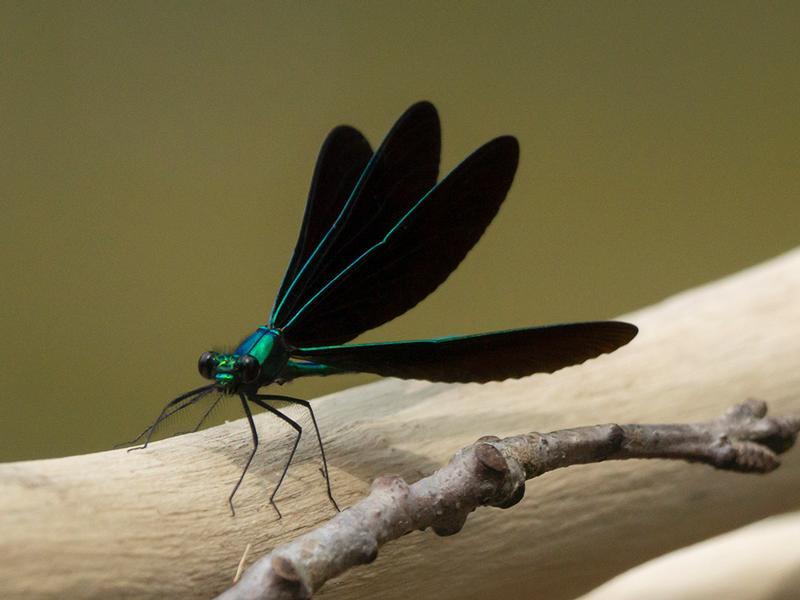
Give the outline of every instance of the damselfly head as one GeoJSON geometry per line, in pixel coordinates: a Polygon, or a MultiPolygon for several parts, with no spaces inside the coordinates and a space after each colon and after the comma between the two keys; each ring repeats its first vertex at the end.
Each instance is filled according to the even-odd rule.
{"type": "Polygon", "coordinates": [[[241,383],[251,383],[257,380],[260,372],[259,361],[249,354],[242,355],[221,353],[209,351],[203,353],[198,360],[198,370],[203,377],[216,382],[219,388],[229,391],[235,391],[241,383]]]}

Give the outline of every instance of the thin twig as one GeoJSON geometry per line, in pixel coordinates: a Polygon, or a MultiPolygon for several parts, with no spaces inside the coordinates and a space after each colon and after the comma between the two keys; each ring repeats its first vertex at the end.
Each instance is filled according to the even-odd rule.
{"type": "Polygon", "coordinates": [[[239,580],[243,571],[245,562],[248,554],[251,548],[251,544],[248,543],[238,564],[236,572],[233,579],[233,583],[236,584],[239,580]]]}
{"type": "Polygon", "coordinates": [[[507,438],[485,437],[458,452],[450,463],[433,474],[410,485],[397,476],[386,476],[376,479],[368,496],[315,530],[275,549],[252,565],[237,584],[218,597],[223,600],[292,599],[308,598],[328,580],[356,565],[373,562],[380,546],[413,530],[431,528],[439,535],[453,535],[462,528],[468,515],[479,506],[511,507],[523,498],[526,480],[555,469],[572,465],[631,458],[663,458],[702,462],[724,470],[765,473],[779,467],[778,454],[791,447],[800,429],[800,417],[766,417],[767,406],[764,402],[749,400],[710,422],[672,425],[600,425],[563,430],[545,434],[531,433],[507,438]]]}

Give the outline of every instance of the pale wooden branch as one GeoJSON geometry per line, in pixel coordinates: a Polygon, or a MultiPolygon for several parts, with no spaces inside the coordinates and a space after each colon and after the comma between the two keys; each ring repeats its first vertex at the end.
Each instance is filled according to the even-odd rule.
{"type": "MultiPolygon", "coordinates": [[[[506,437],[527,426],[544,432],[602,422],[690,422],[711,418],[739,399],[756,397],[768,400],[773,414],[800,413],[800,249],[767,263],[624,317],[641,328],[634,342],[613,354],[555,374],[484,385],[447,385],[387,380],[317,400],[314,405],[326,445],[336,498],[344,508],[366,494],[371,480],[382,473],[397,473],[411,482],[445,464],[453,452],[489,432],[506,437]]],[[[211,597],[228,587],[248,542],[255,558],[332,518],[333,513],[325,495],[315,440],[307,434],[278,500],[285,518],[278,520],[265,501],[285,459],[292,433],[265,415],[256,418],[263,445],[237,499],[237,516],[230,518],[226,498],[249,449],[249,431],[242,421],[167,440],[135,454],[123,450],[76,457],[0,465],[0,597],[11,598],[211,597]]],[[[526,597],[571,598],[646,559],[768,515],[800,506],[800,452],[789,452],[781,468],[766,478],[738,476],[676,461],[623,461],[561,469],[541,477],[512,511],[478,511],[459,535],[445,538],[417,532],[386,546],[370,568],[352,570],[323,587],[319,598],[436,598],[526,597]]],[[[289,410],[297,420],[308,419],[301,410],[289,410]]]]}
{"type": "Polygon", "coordinates": [[[480,506],[511,508],[523,499],[526,481],[557,468],[604,461],[637,458],[664,458],[706,463],[720,469],[742,472],[767,473],[780,466],[777,454],[788,450],[794,443],[800,430],[800,416],[766,417],[767,407],[764,402],[750,400],[734,407],[721,417],[705,423],[661,425],[598,425],[558,431],[547,434],[533,433],[501,439],[488,436],[458,452],[445,467],[411,485],[399,477],[384,476],[375,480],[369,495],[321,526],[276,549],[256,562],[231,589],[219,596],[219,600],[306,600],[322,587],[325,582],[352,567],[373,562],[380,546],[416,530],[431,528],[440,535],[451,535],[460,531],[470,513],[480,506]]]}
{"type": "Polygon", "coordinates": [[[724,534],[675,551],[638,566],[618,576],[584,596],[580,600],[693,600],[707,598],[761,600],[788,600],[797,599],[800,582],[800,511],[768,518],[724,534]]]}

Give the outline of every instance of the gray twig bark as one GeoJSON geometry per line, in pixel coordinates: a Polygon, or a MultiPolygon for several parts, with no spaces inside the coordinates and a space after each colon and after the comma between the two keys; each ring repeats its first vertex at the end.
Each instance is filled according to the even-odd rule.
{"type": "Polygon", "coordinates": [[[741,472],[767,473],[780,466],[778,455],[793,445],[800,430],[800,416],[766,417],[767,404],[754,399],[732,408],[719,418],[704,423],[660,425],[598,425],[545,433],[532,433],[505,438],[485,437],[458,452],[448,464],[431,475],[410,485],[398,476],[386,476],[376,479],[368,496],[316,529],[278,547],[252,565],[235,585],[220,596],[220,600],[297,600],[310,598],[328,580],[355,566],[372,562],[377,556],[379,547],[412,531],[431,528],[439,535],[453,535],[461,529],[470,513],[480,506],[508,508],[518,503],[524,495],[526,481],[552,470],[572,465],[633,458],[679,459],[710,464],[719,469],[741,472]]]}

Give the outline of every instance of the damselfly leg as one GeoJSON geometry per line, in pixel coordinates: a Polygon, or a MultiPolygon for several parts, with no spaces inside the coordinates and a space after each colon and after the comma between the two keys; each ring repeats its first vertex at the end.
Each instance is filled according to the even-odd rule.
{"type": "MultiPolygon", "coordinates": [[[[333,496],[332,491],[324,446],[314,413],[309,401],[283,395],[265,394],[256,397],[262,400],[278,400],[301,405],[307,409],[311,417],[319,447],[323,465],[322,473],[325,479],[327,492],[329,499],[336,511],[341,511],[333,496]]],[[[273,495],[277,492],[277,487],[273,495]]],[[[288,462],[286,468],[288,469],[288,462]]]]}
{"type": "Polygon", "coordinates": [[[134,439],[122,444],[115,445],[115,448],[134,444],[146,436],[145,441],[143,445],[128,449],[128,451],[142,449],[146,448],[150,441],[152,436],[160,424],[171,416],[193,404],[208,394],[214,389],[215,385],[206,385],[187,392],[168,402],[164,407],[156,420],[134,439]]]}
{"type": "Polygon", "coordinates": [[[280,519],[282,514],[276,504],[275,498],[286,477],[295,455],[302,436],[302,426],[276,408],[270,405],[268,401],[275,400],[302,405],[308,410],[311,416],[320,449],[323,465],[321,471],[325,479],[328,497],[336,510],[340,510],[333,497],[322,440],[313,411],[308,401],[281,395],[255,394],[249,396],[242,393],[239,394],[250,427],[254,446],[241,474],[229,497],[229,504],[233,515],[235,515],[232,499],[239,488],[256,452],[259,441],[251,411],[247,405],[248,400],[279,418],[292,427],[297,433],[287,460],[277,483],[269,498],[270,503],[280,519]]]}
{"type": "Polygon", "coordinates": [[[248,399],[281,419],[292,427],[297,433],[293,445],[278,482],[275,488],[269,497],[269,501],[280,518],[283,517],[275,502],[274,499],[286,475],[294,457],[302,435],[302,426],[275,408],[263,401],[265,397],[261,395],[256,395],[248,398],[248,399]]]}

